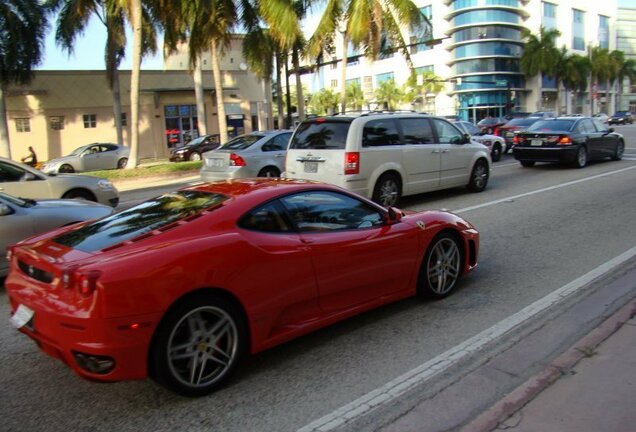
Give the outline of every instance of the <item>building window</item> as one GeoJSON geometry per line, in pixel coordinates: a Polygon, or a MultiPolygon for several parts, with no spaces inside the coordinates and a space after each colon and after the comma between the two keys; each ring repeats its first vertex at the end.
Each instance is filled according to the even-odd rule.
{"type": "Polygon", "coordinates": [[[573,35],[572,44],[572,48],[576,50],[585,50],[585,33],[584,26],[585,12],[576,9],[572,9],[573,13],[573,18],[572,20],[573,24],[572,29],[573,35]]]}
{"type": "Polygon", "coordinates": [[[542,2],[542,11],[543,9],[542,22],[543,26],[547,29],[554,29],[557,27],[556,18],[556,11],[557,5],[547,2],[542,2]]]}
{"type": "Polygon", "coordinates": [[[96,114],[84,114],[83,117],[84,128],[96,128],[96,114]]]}
{"type": "Polygon", "coordinates": [[[385,81],[392,80],[394,79],[394,74],[393,72],[389,72],[387,73],[379,74],[375,76],[376,80],[376,85],[378,85],[385,81]]]}
{"type": "Polygon", "coordinates": [[[347,66],[352,66],[357,65],[360,63],[359,58],[359,51],[355,48],[351,42],[348,44],[347,57],[347,66]]]}
{"type": "Polygon", "coordinates": [[[430,72],[434,73],[434,65],[428,65],[424,66],[416,68],[415,69],[416,74],[421,74],[425,72],[430,72]]]}
{"type": "Polygon", "coordinates": [[[337,88],[338,86],[338,80],[331,80],[331,87],[333,88],[337,88]]]}
{"type": "Polygon", "coordinates": [[[601,15],[599,15],[599,32],[598,36],[599,40],[599,47],[609,49],[609,17],[601,15]]]}
{"type": "Polygon", "coordinates": [[[351,84],[356,84],[359,86],[361,86],[361,78],[355,78],[351,79],[347,79],[346,82],[346,86],[348,86],[351,84]]]}
{"type": "Polygon", "coordinates": [[[15,119],[16,131],[19,133],[29,132],[31,131],[30,124],[30,119],[28,118],[17,118],[15,119]]]}
{"type": "Polygon", "coordinates": [[[50,128],[53,130],[63,130],[64,128],[65,121],[64,116],[53,116],[55,117],[50,117],[50,128]]]}

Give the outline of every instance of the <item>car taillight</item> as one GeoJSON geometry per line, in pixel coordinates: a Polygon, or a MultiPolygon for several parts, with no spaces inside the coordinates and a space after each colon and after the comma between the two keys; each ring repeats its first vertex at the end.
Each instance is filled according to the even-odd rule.
{"type": "Polygon", "coordinates": [[[500,134],[500,128],[497,126],[496,126],[493,131],[493,134],[497,136],[501,135],[500,134]]]}
{"type": "Polygon", "coordinates": [[[557,143],[559,145],[569,145],[574,144],[569,136],[564,136],[560,138],[557,143]]]}
{"type": "Polygon", "coordinates": [[[230,166],[245,166],[247,165],[244,159],[238,155],[231,152],[230,157],[230,166]]]}
{"type": "Polygon", "coordinates": [[[513,138],[513,144],[518,144],[520,141],[519,137],[516,134],[513,138]]]}
{"type": "Polygon", "coordinates": [[[92,271],[76,273],[77,286],[79,291],[83,296],[87,297],[91,295],[95,290],[97,286],[97,282],[102,272],[95,270],[92,271]]]}
{"type": "Polygon", "coordinates": [[[350,174],[359,174],[360,166],[360,156],[359,152],[345,152],[345,164],[344,173],[345,175],[350,174]]]}

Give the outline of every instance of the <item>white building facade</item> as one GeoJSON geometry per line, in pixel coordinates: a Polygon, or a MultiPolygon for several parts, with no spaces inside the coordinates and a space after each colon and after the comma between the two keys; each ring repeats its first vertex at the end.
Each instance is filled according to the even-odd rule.
{"type": "MultiPolygon", "coordinates": [[[[421,103],[406,103],[403,107],[445,115],[457,114],[465,119],[476,121],[487,116],[501,116],[509,111],[526,111],[549,110],[564,113],[590,113],[591,92],[596,96],[594,111],[614,112],[616,89],[605,89],[604,83],[600,83],[583,94],[568,94],[561,88],[561,107],[556,106],[557,96],[554,80],[547,77],[527,77],[520,71],[519,60],[523,52],[522,28],[537,34],[541,26],[558,29],[562,34],[557,41],[557,48],[564,46],[572,53],[587,55],[589,46],[600,46],[612,50],[617,48],[616,43],[617,0],[471,0],[415,0],[421,11],[432,23],[431,39],[441,39],[441,44],[431,47],[422,44],[409,47],[415,71],[431,70],[445,82],[445,90],[431,99],[425,95],[421,103]]],[[[360,83],[368,101],[373,101],[373,90],[384,80],[391,78],[399,85],[403,84],[411,74],[407,62],[400,51],[374,62],[362,57],[347,66],[346,80],[360,83]]],[[[302,78],[311,93],[330,87],[337,92],[340,87],[340,61],[334,65],[327,65],[302,78]]],[[[333,59],[342,59],[341,43],[336,41],[333,59]]],[[[349,56],[357,54],[350,49],[349,56]]]]}

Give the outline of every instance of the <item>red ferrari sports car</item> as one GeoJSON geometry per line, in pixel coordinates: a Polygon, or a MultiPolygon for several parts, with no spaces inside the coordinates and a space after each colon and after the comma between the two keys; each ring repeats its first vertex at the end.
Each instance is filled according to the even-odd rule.
{"type": "Polygon", "coordinates": [[[5,284],[10,301],[12,323],[47,353],[62,360],[78,374],[91,380],[112,381],[151,378],[173,391],[188,396],[205,395],[225,383],[243,357],[375,307],[416,294],[438,299],[451,294],[460,276],[477,266],[479,234],[468,221],[444,211],[404,212],[394,208],[385,209],[368,200],[334,186],[312,182],[271,179],[250,179],[206,184],[166,194],[100,220],[63,228],[24,241],[8,249],[11,270],[5,284]]]}

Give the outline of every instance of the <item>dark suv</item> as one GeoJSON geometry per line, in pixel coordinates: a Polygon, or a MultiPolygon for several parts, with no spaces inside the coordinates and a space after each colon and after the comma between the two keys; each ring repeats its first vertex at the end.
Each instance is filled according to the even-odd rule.
{"type": "Polygon", "coordinates": [[[633,117],[630,111],[618,111],[608,119],[608,124],[612,125],[613,124],[633,124],[633,117]]]}

